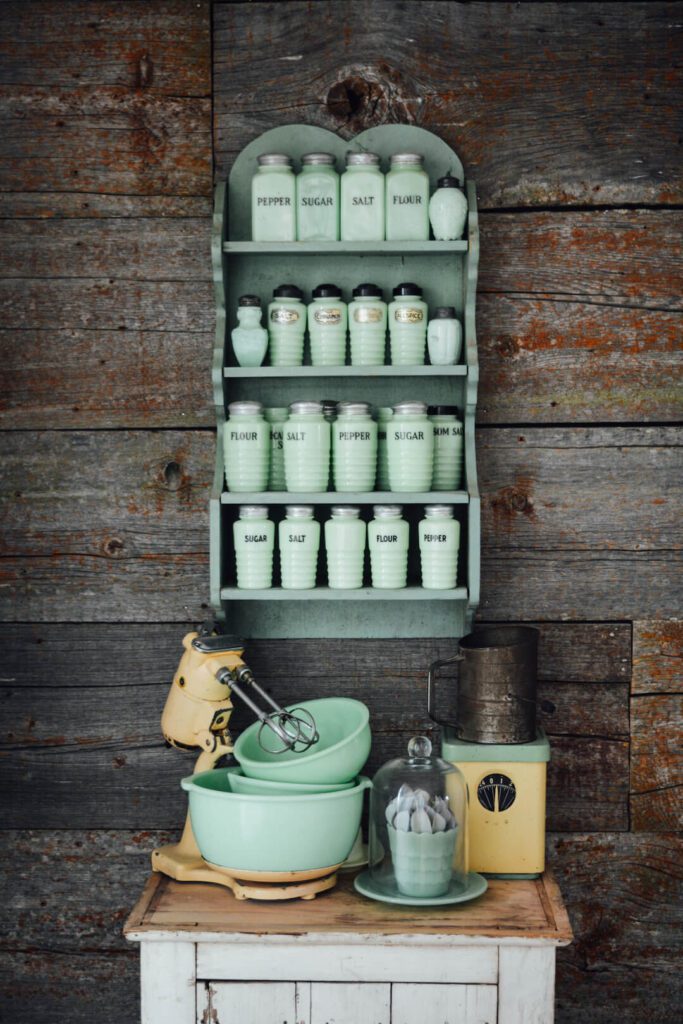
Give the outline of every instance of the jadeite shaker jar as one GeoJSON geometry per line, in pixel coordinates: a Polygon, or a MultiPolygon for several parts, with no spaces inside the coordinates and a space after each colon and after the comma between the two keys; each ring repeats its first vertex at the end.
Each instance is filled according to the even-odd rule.
{"type": "Polygon", "coordinates": [[[297,239],[303,241],[335,241],[339,239],[339,176],[334,166],[335,160],[333,154],[323,153],[311,153],[302,156],[302,169],[296,180],[297,222],[297,239]]]}
{"type": "Polygon", "coordinates": [[[283,589],[311,589],[315,587],[318,554],[320,539],[320,523],[313,518],[314,510],[312,506],[302,505],[288,505],[285,509],[286,518],[278,524],[279,539],[281,583],[283,589]]]}
{"type": "Polygon", "coordinates": [[[252,180],[252,241],[296,241],[296,215],[295,210],[296,180],[292,170],[291,159],[286,154],[262,154],[258,159],[258,169],[252,180]]]}
{"type": "Polygon", "coordinates": [[[357,589],[362,588],[366,539],[366,524],[360,517],[360,509],[353,506],[332,506],[330,518],[324,524],[325,543],[328,574],[328,586],[332,589],[357,589]]]}
{"type": "Polygon", "coordinates": [[[284,430],[284,425],[288,417],[288,407],[274,407],[265,409],[264,416],[269,426],[270,444],[270,466],[268,482],[268,491],[282,491],[286,490],[284,467],[284,448],[283,444],[284,430]]]}
{"type": "Polygon", "coordinates": [[[449,175],[438,179],[437,188],[431,198],[429,205],[429,215],[435,240],[458,240],[462,238],[466,222],[468,206],[467,200],[457,178],[449,175]]]}
{"type": "Polygon", "coordinates": [[[311,362],[313,366],[340,366],[345,365],[347,324],[347,306],[341,297],[341,289],[333,284],[320,284],[312,292],[312,301],[308,306],[308,326],[311,354],[311,362]]]}
{"type": "Polygon", "coordinates": [[[269,589],[272,585],[273,551],[274,546],[275,524],[268,519],[268,507],[242,504],[239,508],[239,518],[233,523],[233,531],[236,565],[237,587],[241,589],[269,589]]]}
{"type": "Polygon", "coordinates": [[[277,287],[273,294],[273,299],[268,308],[268,326],[270,342],[270,365],[275,366],[298,366],[303,364],[304,338],[306,323],[306,308],[303,303],[303,294],[297,286],[285,284],[277,287]]]}
{"type": "Polygon", "coordinates": [[[393,415],[393,409],[390,407],[379,407],[377,414],[378,430],[377,468],[376,487],[377,491],[388,491],[390,487],[389,480],[387,443],[387,426],[393,415]]]}
{"type": "Polygon", "coordinates": [[[369,403],[342,401],[337,405],[337,417],[332,429],[332,445],[334,473],[334,490],[340,492],[369,491],[373,489],[376,477],[377,455],[377,425],[372,418],[369,403]]]}
{"type": "Polygon", "coordinates": [[[303,400],[294,402],[289,406],[289,416],[284,429],[284,455],[286,487],[289,492],[321,492],[327,490],[329,478],[330,442],[330,425],[324,418],[322,404],[316,401],[303,400]]]}
{"type": "Polygon", "coordinates": [[[390,490],[395,492],[418,491],[429,491],[431,487],[433,468],[433,455],[434,443],[433,428],[427,416],[427,405],[420,401],[405,401],[393,406],[393,417],[387,427],[387,441],[390,490]]]}
{"type": "Polygon", "coordinates": [[[268,340],[268,332],[261,324],[262,312],[260,298],[252,295],[244,295],[239,298],[237,313],[238,326],[232,329],[231,334],[232,347],[238,365],[244,367],[256,367],[261,366],[267,350],[268,340]]]}
{"type": "Polygon", "coordinates": [[[453,506],[436,504],[425,506],[425,516],[419,524],[419,544],[421,565],[422,587],[428,589],[454,589],[457,584],[457,566],[460,536],[460,523],[453,518],[453,506]]]}
{"type": "Polygon", "coordinates": [[[386,240],[427,240],[429,236],[429,177],[423,168],[421,155],[413,153],[401,153],[392,156],[390,170],[386,176],[386,240]]]}
{"type": "Polygon", "coordinates": [[[348,307],[351,366],[364,365],[369,366],[384,365],[386,344],[387,314],[387,306],[382,297],[381,289],[373,283],[360,284],[352,291],[353,298],[348,307]]]}
{"type": "Polygon", "coordinates": [[[255,401],[236,401],[228,405],[228,419],[223,428],[225,468],[227,487],[231,492],[256,492],[265,490],[268,482],[270,445],[269,430],[264,418],[262,403],[255,401]]]}
{"type": "Polygon", "coordinates": [[[368,525],[368,543],[370,556],[372,587],[382,589],[398,589],[406,587],[409,538],[409,524],[402,516],[402,505],[374,505],[373,510],[374,518],[368,525]]]}
{"type": "Polygon", "coordinates": [[[427,304],[422,300],[422,291],[416,284],[405,282],[392,289],[394,298],[388,309],[388,317],[390,340],[391,365],[424,365],[425,358],[428,312],[427,304]]]}
{"type": "Polygon", "coordinates": [[[354,153],[348,152],[346,159],[346,170],[341,179],[341,239],[345,241],[375,241],[384,239],[385,221],[385,189],[384,176],[379,167],[379,155],[367,152],[354,153]]]}
{"type": "Polygon", "coordinates": [[[462,475],[463,453],[463,425],[458,416],[458,409],[454,406],[429,406],[428,415],[433,427],[434,441],[432,491],[448,491],[457,490],[460,486],[462,475]]]}
{"type": "Polygon", "coordinates": [[[462,346],[462,326],[456,318],[455,307],[436,307],[433,319],[429,321],[427,332],[427,342],[430,364],[435,365],[453,365],[460,361],[462,346]]]}

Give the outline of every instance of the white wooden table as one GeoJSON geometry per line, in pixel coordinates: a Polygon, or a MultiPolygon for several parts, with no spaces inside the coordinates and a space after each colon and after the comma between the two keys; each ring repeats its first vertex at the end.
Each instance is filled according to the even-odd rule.
{"type": "Polygon", "coordinates": [[[348,877],[334,890],[311,901],[239,902],[223,887],[175,882],[161,875],[151,876],[123,931],[129,940],[141,942],[142,1024],[536,1024],[553,1024],[556,947],[570,943],[573,935],[558,888],[548,873],[536,881],[491,881],[486,895],[461,907],[423,908],[392,906],[366,900],[356,894],[348,877]]]}

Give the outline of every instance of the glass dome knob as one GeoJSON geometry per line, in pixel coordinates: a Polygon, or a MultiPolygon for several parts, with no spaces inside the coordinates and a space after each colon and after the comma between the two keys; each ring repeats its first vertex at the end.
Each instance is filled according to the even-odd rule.
{"type": "Polygon", "coordinates": [[[422,759],[431,757],[432,745],[428,737],[424,736],[417,736],[410,739],[408,743],[408,751],[409,757],[422,759]]]}

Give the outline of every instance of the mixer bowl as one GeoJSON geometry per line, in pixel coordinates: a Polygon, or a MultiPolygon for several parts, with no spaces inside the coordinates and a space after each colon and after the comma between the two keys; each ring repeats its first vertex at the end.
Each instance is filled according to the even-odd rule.
{"type": "Polygon", "coordinates": [[[193,832],[202,857],[210,863],[234,870],[276,872],[309,870],[337,866],[346,859],[353,846],[360,824],[364,791],[371,786],[370,780],[361,776],[350,789],[324,793],[271,796],[256,794],[238,794],[233,791],[231,773],[223,767],[181,779],[181,786],[189,793],[189,807],[193,832]]]}
{"type": "Polygon", "coordinates": [[[259,722],[249,726],[238,738],[234,747],[234,755],[246,776],[267,780],[298,783],[333,784],[351,781],[358,775],[370,752],[371,739],[368,709],[362,702],[347,698],[334,697],[308,701],[288,707],[287,711],[294,711],[298,707],[309,711],[315,720],[320,739],[306,751],[296,752],[290,749],[280,753],[271,753],[262,749],[258,741],[259,722]]]}
{"type": "Polygon", "coordinates": [[[230,768],[231,788],[234,793],[256,794],[281,796],[285,794],[296,795],[331,792],[352,788],[356,784],[357,778],[349,782],[333,784],[298,783],[258,779],[243,775],[241,768],[230,768]]]}

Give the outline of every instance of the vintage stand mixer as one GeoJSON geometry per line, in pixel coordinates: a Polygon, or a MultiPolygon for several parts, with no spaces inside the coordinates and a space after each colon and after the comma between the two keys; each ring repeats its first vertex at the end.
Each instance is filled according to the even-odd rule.
{"type": "MultiPolygon", "coordinates": [[[[259,742],[264,749],[274,754],[290,750],[303,753],[319,740],[315,721],[304,708],[285,711],[257,684],[250,669],[243,660],[244,645],[232,636],[216,635],[210,622],[203,625],[199,632],[188,633],[183,640],[184,651],[174,677],[161,719],[162,733],[169,744],[181,750],[201,749],[194,769],[195,773],[215,768],[222,757],[231,753],[233,749],[228,727],[233,706],[231,696],[232,691],[252,710],[260,721],[259,742]],[[267,707],[265,711],[245,690],[251,689],[267,707]]],[[[237,898],[266,899],[313,898],[317,893],[333,887],[336,881],[336,874],[315,872],[250,872],[241,870],[238,879],[226,869],[206,863],[199,852],[188,811],[180,843],[157,848],[152,855],[152,868],[178,881],[209,882],[229,887],[237,898]]]]}

